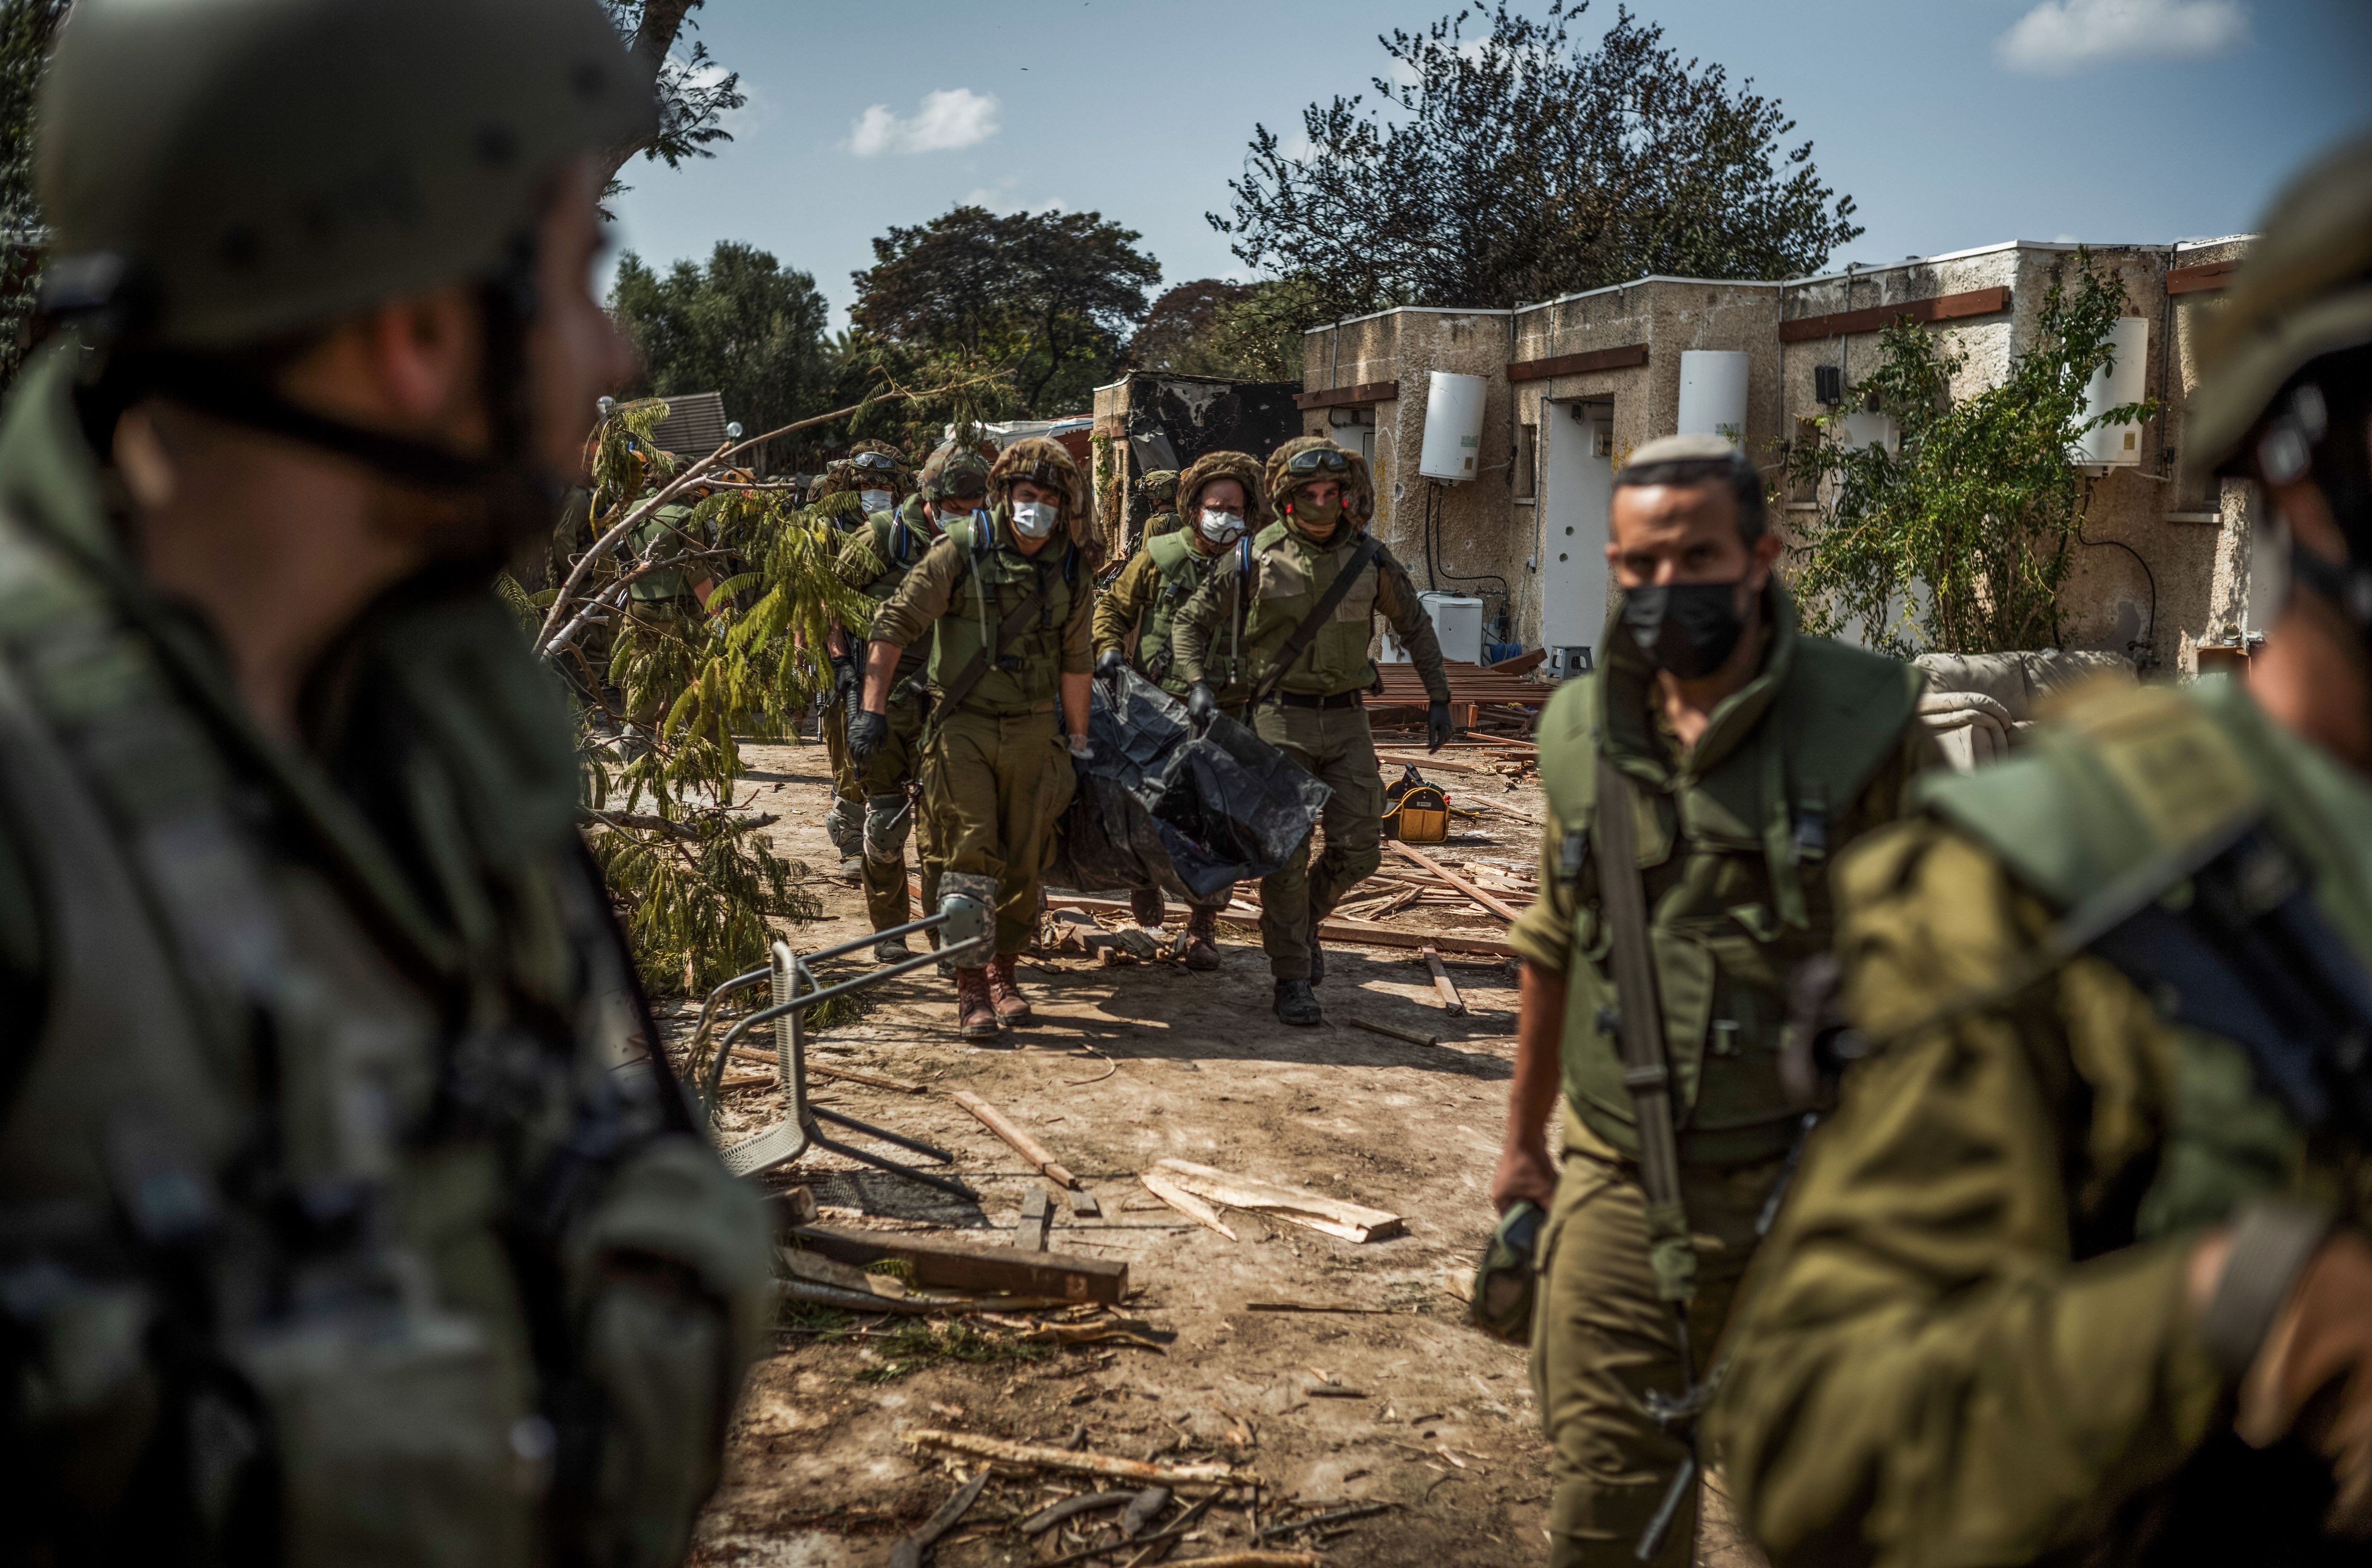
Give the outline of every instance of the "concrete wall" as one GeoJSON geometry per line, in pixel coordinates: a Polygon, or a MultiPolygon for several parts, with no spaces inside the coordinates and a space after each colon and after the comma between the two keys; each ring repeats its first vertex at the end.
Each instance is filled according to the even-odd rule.
{"type": "MultiPolygon", "coordinates": [[[[1541,623],[1538,565],[1547,546],[1536,502],[1544,427],[1580,402],[1609,412],[1616,466],[1643,442],[1676,430],[1681,354],[1708,348],[1750,354],[1745,448],[1782,494],[1776,520],[1807,520],[1815,505],[1784,494],[1785,447],[1802,422],[1828,412],[1815,399],[1815,367],[1840,366],[1846,386],[1876,367],[1878,329],[1782,343],[1780,324],[1998,288],[2009,291],[2006,309],[1931,324],[1966,359],[1952,389],[1962,397],[2000,382],[2014,356],[2033,345],[2047,293],[2073,273],[2075,247],[2020,242],[1781,285],[1652,278],[1505,313],[1402,309],[1314,330],[1305,339],[1305,388],[1311,392],[1396,381],[1399,397],[1372,405],[1384,536],[1424,586],[1428,575],[1422,519],[1428,493],[1436,509],[1432,573],[1444,588],[1475,589],[1446,574],[1504,577],[1514,636],[1537,646],[1541,623]],[[1416,476],[1426,373],[1436,368],[1490,377],[1483,478],[1437,489],[1416,476]],[[1645,348],[1645,363],[1512,380],[1564,356],[1645,348]],[[1520,452],[1534,464],[1529,483],[1515,472],[1520,452]]],[[[2249,496],[2245,486],[2186,487],[2176,473],[2182,403],[2193,381],[2196,335],[2218,292],[2167,293],[2167,273],[2238,258],[2245,239],[2200,246],[2093,246],[2088,254],[2124,282],[2128,313],[2150,321],[2146,392],[2166,407],[2141,433],[2142,461],[2091,482],[2083,536],[2062,600],[2064,645],[2141,655],[2167,669],[2193,670],[2200,644],[2238,645],[2257,630],[2248,609],[2249,496]]],[[[1343,436],[1352,410],[1306,409],[1305,429],[1343,436]]]]}

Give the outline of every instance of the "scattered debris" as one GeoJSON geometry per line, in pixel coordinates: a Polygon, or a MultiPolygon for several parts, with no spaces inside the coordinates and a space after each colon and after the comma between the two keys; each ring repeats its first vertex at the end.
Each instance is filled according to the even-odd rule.
{"type": "Polygon", "coordinates": [[[1140,1173],[1139,1181],[1151,1192],[1170,1207],[1199,1224],[1222,1235],[1232,1242],[1239,1239],[1234,1230],[1226,1224],[1209,1205],[1170,1179],[1157,1172],[1140,1173]]]}
{"type": "Polygon", "coordinates": [[[793,1227],[787,1234],[803,1249],[861,1266],[894,1257],[913,1265],[915,1284],[928,1288],[1050,1298],[1057,1305],[1083,1302],[1119,1303],[1129,1289],[1126,1260],[1085,1258],[1057,1252],[1023,1253],[1007,1247],[982,1247],[906,1233],[849,1230],[816,1225],[793,1227]]]}
{"type": "Polygon", "coordinates": [[[1099,1202],[1094,1192],[1083,1185],[1073,1187],[1068,1197],[1075,1218],[1101,1218],[1102,1211],[1099,1202]]]}
{"type": "Polygon", "coordinates": [[[1308,1396],[1315,1397],[1365,1400],[1370,1396],[1365,1390],[1343,1385],[1334,1381],[1310,1383],[1304,1390],[1308,1396]]]}
{"type": "Polygon", "coordinates": [[[1389,1502],[1376,1502],[1326,1512],[1296,1520],[1270,1526],[1258,1532],[1257,1539],[1264,1540],[1290,1535],[1305,1529],[1323,1528],[1386,1512],[1396,1505],[1389,1502]]]}
{"type": "Polygon", "coordinates": [[[1013,1245],[1018,1249],[1045,1252],[1048,1243],[1048,1231],[1052,1216],[1051,1196],[1047,1186],[1034,1183],[1024,1194],[1013,1245]]]}
{"type": "Polygon", "coordinates": [[[1424,1047],[1438,1047],[1441,1043],[1439,1038],[1363,1018],[1352,1017],[1345,1021],[1353,1027],[1379,1035],[1424,1047]]]}
{"type": "Polygon", "coordinates": [[[1254,1312],[1398,1316],[1393,1308],[1286,1302],[1250,1302],[1245,1304],[1245,1310],[1254,1312]]]}
{"type": "Polygon", "coordinates": [[[1169,1487],[1156,1484],[1145,1488],[1132,1500],[1122,1516],[1120,1527],[1123,1539],[1133,1539],[1169,1506],[1173,1493],[1169,1487]]]}
{"type": "Polygon", "coordinates": [[[891,1568],[919,1568],[928,1549],[967,1512],[979,1496],[994,1470],[992,1466],[984,1466],[951,1496],[946,1504],[894,1548],[890,1561],[891,1568]]]}
{"type": "Polygon", "coordinates": [[[1046,1469],[1137,1481],[1141,1484],[1250,1486],[1262,1485],[1261,1478],[1252,1471],[1224,1463],[1210,1462],[1167,1466],[1102,1455],[929,1428],[915,1428],[900,1434],[910,1445],[988,1459],[1002,1464],[1046,1469]]]}
{"type": "Polygon", "coordinates": [[[953,1090],[950,1097],[1048,1178],[1065,1189],[1076,1189],[1078,1180],[1042,1146],[992,1105],[966,1090],[953,1090]]]}
{"type": "Polygon", "coordinates": [[[1021,1522],[1017,1527],[1023,1534],[1037,1535],[1077,1515],[1131,1504],[1139,1493],[1125,1492],[1109,1492],[1083,1494],[1061,1500],[1041,1510],[1021,1522]]]}
{"type": "Polygon", "coordinates": [[[1239,1177],[1215,1168],[1168,1157],[1156,1163],[1158,1171],[1196,1196],[1289,1221],[1350,1241],[1362,1243],[1401,1235],[1405,1227],[1399,1215],[1312,1192],[1298,1191],[1253,1178],[1239,1177]]]}
{"type": "Polygon", "coordinates": [[[1512,923],[1521,917],[1521,912],[1444,866],[1431,856],[1399,841],[1387,841],[1384,846],[1417,865],[1496,914],[1512,923]]]}
{"type": "Polygon", "coordinates": [[[1467,1010],[1465,1003],[1441,960],[1438,949],[1431,945],[1422,949],[1422,957],[1437,992],[1443,999],[1445,1009],[1451,1016],[1463,1016],[1467,1010]]]}

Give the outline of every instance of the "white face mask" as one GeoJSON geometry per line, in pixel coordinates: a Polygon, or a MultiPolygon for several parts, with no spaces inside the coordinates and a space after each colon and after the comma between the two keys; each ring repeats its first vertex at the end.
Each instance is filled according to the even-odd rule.
{"type": "Polygon", "coordinates": [[[859,491],[861,505],[868,513],[890,509],[895,501],[892,492],[877,489],[866,489],[859,491]]]}
{"type": "Polygon", "coordinates": [[[1011,508],[1011,517],[1016,532],[1024,539],[1038,540],[1046,538],[1052,533],[1058,519],[1058,508],[1051,504],[1041,502],[1016,503],[1011,508]]]}
{"type": "Polygon", "coordinates": [[[1244,520],[1238,513],[1206,507],[1200,515],[1200,529],[1204,538],[1215,543],[1225,545],[1241,537],[1245,530],[1244,520]]]}

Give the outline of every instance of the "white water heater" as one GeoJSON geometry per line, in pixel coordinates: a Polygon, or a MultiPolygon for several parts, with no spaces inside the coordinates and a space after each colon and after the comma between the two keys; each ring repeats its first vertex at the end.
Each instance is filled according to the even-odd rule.
{"type": "Polygon", "coordinates": [[[1488,379],[1482,377],[1434,371],[1430,373],[1418,472],[1424,477],[1452,483],[1477,478],[1488,379]]]}
{"type": "Polygon", "coordinates": [[[1743,446],[1746,427],[1750,355],[1739,351],[1685,351],[1681,354],[1677,433],[1680,435],[1718,435],[1735,446],[1743,446]]]}
{"type": "MultiPolygon", "coordinates": [[[[2149,322],[2145,317],[2122,317],[2114,321],[2110,337],[2111,363],[2095,371],[2086,389],[2084,416],[2088,422],[2112,409],[2142,401],[2145,397],[2149,322]]],[[[2084,433],[2070,454],[2070,460],[2077,465],[2101,469],[2137,465],[2141,460],[2141,427],[2137,424],[2101,424],[2084,433]]]]}
{"type": "MultiPolygon", "coordinates": [[[[1444,660],[1480,665],[1482,650],[1483,604],[1482,598],[1439,591],[1424,591],[1418,596],[1433,624],[1444,660]]],[[[1382,634],[1380,663],[1411,663],[1409,652],[1388,624],[1382,634]]]]}

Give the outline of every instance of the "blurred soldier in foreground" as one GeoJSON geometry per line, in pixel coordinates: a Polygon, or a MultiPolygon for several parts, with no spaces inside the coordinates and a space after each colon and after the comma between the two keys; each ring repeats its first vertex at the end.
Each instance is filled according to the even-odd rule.
{"type": "MultiPolygon", "coordinates": [[[[1630,1561],[1688,1458],[1686,1417],[1672,1431],[1648,1414],[1652,1397],[1679,1400],[1705,1370],[1800,1120],[1775,1071],[1790,971],[1830,944],[1827,854],[1901,815],[1910,779],[1940,757],[1916,714],[1920,676],[1901,663],[1798,632],[1786,589],[1772,571],[1783,542],[1765,528],[1762,475],[1720,436],[1676,436],[1645,444],[1614,481],[1608,555],[1622,594],[1598,671],[1562,689],[1539,725],[1540,764],[1552,818],[1541,837],[1541,895],[1510,934],[1523,958],[1517,1064],[1493,1200],[1502,1213],[1524,1200],[1546,1209],[1531,1339],[1533,1381],[1552,1449],[1551,1562],[1630,1561]],[[1543,1133],[1563,1089],[1561,1175],[1543,1133]]],[[[1689,1487],[1654,1562],[1690,1562],[1696,1498],[1689,1487]]]]}
{"type": "MultiPolygon", "coordinates": [[[[846,880],[863,883],[865,873],[864,843],[865,794],[857,765],[850,757],[845,740],[847,722],[856,702],[863,664],[862,640],[836,626],[830,632],[827,649],[835,676],[834,701],[821,714],[819,726],[833,779],[833,803],[825,818],[828,836],[842,856],[838,874],[846,880]]],[[[857,442],[848,459],[835,460],[828,473],[825,494],[811,509],[811,516],[837,532],[843,542],[865,532],[870,516],[893,510],[907,492],[903,454],[884,441],[857,442]]]]}
{"type": "MultiPolygon", "coordinates": [[[[916,798],[922,769],[921,739],[930,708],[925,666],[931,649],[920,642],[904,649],[897,662],[884,715],[887,728],[878,746],[856,769],[863,803],[863,880],[870,922],[878,932],[890,929],[912,920],[903,854],[904,842],[918,823],[923,909],[936,910],[939,872],[928,811],[918,811],[916,798]]],[[[834,564],[837,575],[877,604],[886,604],[943,532],[947,521],[985,510],[989,463],[975,452],[950,443],[935,450],[922,469],[918,491],[893,511],[875,511],[864,529],[848,537],[834,564]]],[[[876,944],[875,958],[891,963],[910,951],[903,936],[876,944]]]]}
{"type": "Polygon", "coordinates": [[[924,803],[942,869],[940,891],[974,896],[995,909],[994,957],[990,967],[956,970],[960,1035],[986,1040],[1033,1017],[1015,977],[1015,959],[1034,939],[1040,910],[1040,880],[1054,854],[1056,827],[1076,787],[1072,758],[1088,749],[1093,539],[1085,485],[1070,454],[1052,440],[1031,436],[1007,446],[989,470],[986,513],[944,521],[944,532],[876,615],[865,674],[863,709],[851,727],[852,752],[863,763],[890,740],[888,704],[905,650],[929,641],[924,668],[934,708],[923,738],[924,803]]]}
{"type": "Polygon", "coordinates": [[[2372,140],[2315,167],[2278,202],[2209,330],[2181,450],[2197,469],[2254,477],[2289,560],[2287,596],[2250,682],[2122,690],[2080,703],[2023,755],[1924,792],[1925,814],[1860,845],[1836,872],[1846,1033],[1830,1054],[1856,1058],[1771,1240],[1713,1432],[1745,1521],[1780,1563],[2363,1563],[2372,1532],[2372,1249],[2364,1237],[2372,1027],[2372,140]]]}
{"type": "Polygon", "coordinates": [[[1262,881],[1261,933],[1274,981],[1273,1009],[1284,1023],[1314,1027],[1322,1017],[1311,987],[1324,977],[1316,927],[1352,888],[1379,865],[1384,791],[1361,694],[1379,679],[1367,653],[1380,612],[1403,642],[1428,691],[1428,749],[1437,750],[1450,738],[1449,692],[1434,627],[1404,568],[1365,527],[1373,511],[1373,486],[1364,459],[1320,436],[1303,436],[1281,445],[1268,460],[1262,488],[1281,518],[1253,538],[1252,590],[1247,606],[1231,573],[1212,573],[1178,614],[1172,634],[1174,676],[1187,684],[1189,711],[1200,718],[1222,711],[1221,684],[1241,683],[1255,732],[1334,791],[1322,811],[1327,850],[1313,868],[1306,839],[1287,865],[1262,881]]]}
{"type": "MultiPolygon", "coordinates": [[[[1191,464],[1175,488],[1193,525],[1150,540],[1098,600],[1093,628],[1099,675],[1128,664],[1175,697],[1185,698],[1192,687],[1175,669],[1171,631],[1178,613],[1206,579],[1217,580],[1222,598],[1218,647],[1209,663],[1223,709],[1238,717],[1248,691],[1240,679],[1242,636],[1253,557],[1248,532],[1267,526],[1260,461],[1247,453],[1222,451],[1206,454],[1191,464]]],[[[1193,905],[1186,933],[1185,964],[1193,970],[1215,970],[1222,961],[1216,945],[1216,914],[1229,901],[1223,892],[1215,902],[1193,905]]],[[[1131,892],[1133,913],[1139,925],[1158,932],[1166,916],[1162,890],[1147,888],[1131,892]]]]}
{"type": "Polygon", "coordinates": [[[771,1313],[766,1231],[754,1197],[727,1178],[669,1077],[605,896],[577,834],[578,785],[567,709],[487,583],[505,550],[548,529],[599,390],[623,379],[626,350],[591,291],[602,153],[648,134],[652,90],[591,0],[82,0],[64,25],[38,106],[38,180],[52,234],[44,302],[64,333],[17,386],[0,436],[0,993],[11,1044],[0,1133],[0,1310],[6,1323],[0,1480],[11,1556],[40,1562],[520,1564],[676,1562],[717,1469],[737,1387],[771,1313]]]}

